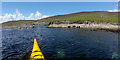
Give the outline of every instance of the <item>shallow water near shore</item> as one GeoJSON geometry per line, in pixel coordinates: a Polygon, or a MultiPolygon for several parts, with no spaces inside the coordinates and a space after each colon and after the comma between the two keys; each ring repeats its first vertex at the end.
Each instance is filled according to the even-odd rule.
{"type": "Polygon", "coordinates": [[[22,59],[25,57],[29,56],[29,54],[27,55],[31,50],[33,46],[33,42],[34,38],[36,38],[38,43],[40,47],[42,52],[46,59],[53,58],[116,58],[118,54],[118,33],[109,32],[103,31],[92,31],[88,29],[74,28],[52,28],[40,27],[36,27],[38,28],[28,29],[21,29],[7,30],[3,30],[2,33],[2,58],[5,59],[15,58],[22,59]]]}

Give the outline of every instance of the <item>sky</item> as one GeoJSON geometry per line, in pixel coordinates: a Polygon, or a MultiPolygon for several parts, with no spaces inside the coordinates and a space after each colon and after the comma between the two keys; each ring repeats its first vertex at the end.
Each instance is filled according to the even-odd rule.
{"type": "Polygon", "coordinates": [[[1,0],[4,2],[118,2],[120,0],[1,0]]]}
{"type": "Polygon", "coordinates": [[[48,17],[50,16],[59,15],[67,14],[72,13],[86,11],[107,11],[112,12],[117,11],[117,4],[119,3],[115,2],[3,2],[2,5],[2,16],[0,16],[0,23],[7,22],[5,21],[20,20],[35,20],[48,17]]]}

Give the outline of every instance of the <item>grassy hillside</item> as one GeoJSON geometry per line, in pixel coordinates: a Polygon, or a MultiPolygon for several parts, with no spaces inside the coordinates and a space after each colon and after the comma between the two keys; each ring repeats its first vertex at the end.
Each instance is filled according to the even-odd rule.
{"type": "Polygon", "coordinates": [[[20,20],[18,21],[10,21],[3,23],[2,22],[2,26],[19,26],[23,24],[30,24],[36,21],[32,20],[20,20]]]}
{"type": "Polygon", "coordinates": [[[55,22],[60,21],[65,21],[78,22],[92,21],[103,22],[116,23],[118,23],[118,14],[114,14],[104,13],[97,13],[93,14],[85,15],[80,16],[76,16],[63,18],[55,19],[48,19],[43,21],[48,22],[54,22],[57,21],[55,22]]]}
{"type": "Polygon", "coordinates": [[[107,22],[110,23],[118,23],[118,13],[116,12],[112,12],[98,11],[100,12],[96,11],[97,12],[94,11],[92,12],[82,12],[69,14],[63,15],[59,15],[46,18],[39,20],[32,21],[32,20],[27,21],[25,20],[16,21],[12,22],[13,21],[9,22],[3,23],[3,26],[18,26],[24,24],[30,24],[36,22],[47,22],[51,23],[56,22],[66,21],[73,22],[84,23],[82,22],[89,21],[94,22],[95,21],[99,23],[107,22]]]}

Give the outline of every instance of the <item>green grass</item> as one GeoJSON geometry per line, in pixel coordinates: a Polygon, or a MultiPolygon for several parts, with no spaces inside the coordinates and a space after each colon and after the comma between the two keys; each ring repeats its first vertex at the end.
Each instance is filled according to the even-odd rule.
{"type": "Polygon", "coordinates": [[[76,22],[80,22],[91,21],[104,22],[114,23],[118,23],[118,15],[117,14],[113,16],[114,15],[102,14],[98,13],[100,14],[93,14],[80,16],[71,17],[65,18],[56,19],[46,20],[43,21],[47,22],[51,22],[64,21],[76,22]],[[102,17],[101,18],[101,16],[102,16],[102,17]]]}

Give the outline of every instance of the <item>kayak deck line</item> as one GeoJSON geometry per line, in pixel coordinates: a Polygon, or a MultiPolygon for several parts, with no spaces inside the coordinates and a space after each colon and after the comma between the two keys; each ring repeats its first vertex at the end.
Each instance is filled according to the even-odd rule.
{"type": "Polygon", "coordinates": [[[34,43],[32,51],[30,58],[30,60],[45,60],[44,56],[41,51],[36,40],[37,39],[34,39],[34,43]]]}

